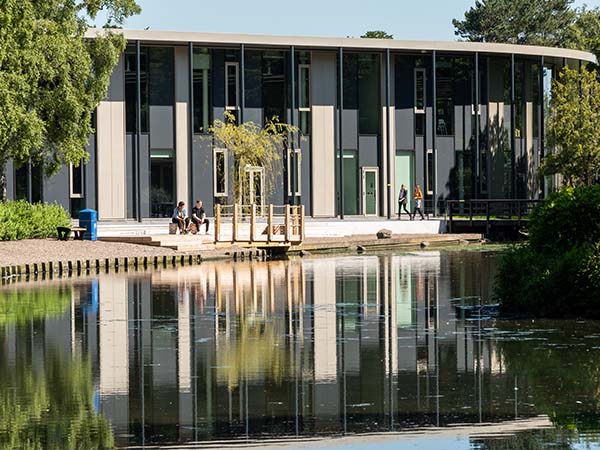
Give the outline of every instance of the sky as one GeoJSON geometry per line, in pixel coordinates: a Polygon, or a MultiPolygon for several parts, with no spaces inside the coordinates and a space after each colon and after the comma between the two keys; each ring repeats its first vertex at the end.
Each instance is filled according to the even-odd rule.
{"type": "MultiPolygon", "coordinates": [[[[474,4],[475,0],[304,0],[293,2],[289,1],[249,0],[137,0],[143,10],[141,15],[128,19],[124,28],[184,31],[319,36],[350,36],[357,37],[369,30],[385,30],[397,39],[414,40],[456,40],[451,22],[453,18],[462,18],[466,10],[474,4]]],[[[590,7],[600,7],[600,0],[576,0],[574,4],[579,7],[585,3],[590,7]]],[[[101,26],[101,18],[97,24],[101,26]]]]}

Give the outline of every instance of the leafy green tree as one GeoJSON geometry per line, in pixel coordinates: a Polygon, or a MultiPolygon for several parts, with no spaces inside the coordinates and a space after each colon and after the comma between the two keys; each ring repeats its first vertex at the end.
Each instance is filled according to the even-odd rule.
{"type": "Polygon", "coordinates": [[[85,147],[92,132],[92,114],[99,103],[106,95],[112,71],[126,45],[125,39],[117,33],[108,32],[94,40],[85,39],[89,21],[95,20],[99,12],[106,13],[108,27],[120,26],[126,18],[141,11],[135,0],[0,0],[0,175],[0,195],[6,199],[5,167],[11,158],[17,165],[30,161],[44,168],[51,175],[62,165],[69,163],[77,165],[88,158],[85,147]]]}
{"type": "Polygon", "coordinates": [[[549,46],[565,46],[566,42],[571,42],[572,27],[577,17],[577,12],[571,8],[573,0],[476,0],[475,5],[465,12],[464,20],[453,19],[456,34],[462,40],[478,42],[492,42],[549,46]]]}
{"type": "Polygon", "coordinates": [[[542,175],[562,174],[565,185],[574,186],[590,186],[596,182],[600,173],[600,119],[600,85],[595,71],[590,71],[584,68],[580,71],[565,67],[559,75],[558,79],[553,81],[549,115],[548,120],[550,143],[555,150],[544,158],[541,168],[542,175]]]}
{"type": "Polygon", "coordinates": [[[279,172],[280,151],[287,147],[290,137],[298,133],[299,129],[294,126],[279,122],[277,116],[270,120],[262,127],[253,122],[248,122],[238,125],[235,117],[226,111],[224,121],[216,119],[209,131],[214,134],[215,142],[230,151],[233,156],[234,161],[232,177],[234,181],[234,202],[242,203],[247,181],[242,172],[245,167],[259,167],[263,168],[265,175],[266,190],[269,191],[273,183],[274,178],[279,172]]]}
{"type": "Polygon", "coordinates": [[[578,10],[576,21],[570,31],[569,41],[565,46],[572,48],[580,49],[589,51],[595,54],[600,61],[600,8],[588,9],[585,6],[578,10]]]}
{"type": "Polygon", "coordinates": [[[362,34],[361,38],[384,39],[394,39],[393,35],[381,30],[375,30],[373,31],[367,31],[363,36],[362,34]]]}

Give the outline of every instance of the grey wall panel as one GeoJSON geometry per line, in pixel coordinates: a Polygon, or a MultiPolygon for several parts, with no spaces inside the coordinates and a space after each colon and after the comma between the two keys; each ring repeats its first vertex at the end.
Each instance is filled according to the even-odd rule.
{"type": "Polygon", "coordinates": [[[425,128],[426,144],[427,148],[432,149],[433,145],[433,141],[432,137],[433,131],[432,126],[433,128],[433,108],[427,106],[426,111],[426,130],[425,128]]]}
{"type": "Polygon", "coordinates": [[[212,137],[208,135],[196,135],[194,138],[194,143],[192,157],[192,168],[193,172],[192,181],[192,196],[194,200],[198,198],[203,200],[203,205],[208,216],[212,216],[214,208],[213,190],[213,164],[212,137]]]}
{"type": "Polygon", "coordinates": [[[312,151],[311,155],[313,191],[312,204],[314,216],[331,217],[335,215],[335,142],[336,92],[336,54],[332,52],[313,52],[311,68],[313,81],[311,94],[312,106],[312,151]]]}
{"type": "Polygon", "coordinates": [[[414,132],[415,128],[414,119],[414,113],[412,109],[397,109],[395,112],[395,127],[396,133],[395,137],[396,145],[396,149],[401,150],[414,149],[414,132]]]}
{"type": "Polygon", "coordinates": [[[150,106],[150,144],[152,149],[174,149],[174,128],[173,124],[174,120],[174,112],[172,106],[150,106]]]}
{"type": "Polygon", "coordinates": [[[301,202],[305,207],[305,215],[312,215],[311,193],[312,189],[311,182],[311,166],[310,137],[307,136],[305,139],[300,142],[301,154],[301,202]]]}
{"type": "Polygon", "coordinates": [[[464,106],[454,106],[454,123],[455,149],[458,150],[462,149],[464,145],[464,132],[465,134],[464,125],[464,106]]]}
{"type": "Polygon", "coordinates": [[[342,128],[343,135],[343,150],[358,150],[358,110],[343,110],[343,130],[342,128]]]}
{"type": "Polygon", "coordinates": [[[262,108],[250,108],[246,107],[244,113],[244,122],[253,122],[259,125],[260,126],[262,126],[263,122],[263,112],[262,108]]]}
{"type": "MultiPolygon", "coordinates": [[[[378,136],[359,136],[359,167],[375,167],[379,166],[378,149],[378,136]]],[[[379,175],[381,178],[381,173],[379,175]]]]}
{"type": "Polygon", "coordinates": [[[436,146],[437,150],[436,154],[437,162],[437,172],[436,176],[437,180],[437,200],[444,200],[448,198],[450,194],[450,185],[452,172],[454,168],[454,137],[444,137],[438,137],[436,141],[436,146]]]}
{"type": "Polygon", "coordinates": [[[88,162],[85,167],[85,204],[86,208],[97,210],[97,204],[96,200],[97,196],[96,189],[96,153],[95,136],[91,135],[88,145],[86,149],[90,156],[88,162]]]}
{"type": "Polygon", "coordinates": [[[68,165],[66,166],[62,166],[59,172],[55,175],[53,177],[44,179],[43,188],[43,200],[47,203],[53,203],[55,202],[63,206],[68,210],[70,209],[70,190],[69,167],[68,165]]]}
{"type": "MultiPolygon", "coordinates": [[[[422,136],[418,136],[415,141],[416,145],[415,158],[415,183],[421,185],[424,189],[424,177],[425,179],[424,170],[424,157],[425,159],[424,139],[422,136]]],[[[412,186],[411,191],[412,193],[412,186]]]]}
{"type": "Polygon", "coordinates": [[[12,161],[8,161],[6,165],[5,172],[6,179],[6,183],[7,199],[14,199],[15,194],[14,191],[14,166],[12,161]]]}
{"type": "Polygon", "coordinates": [[[133,149],[133,142],[134,138],[132,134],[126,134],[126,161],[125,170],[126,192],[126,210],[128,218],[134,218],[135,216],[134,180],[133,149]]]}
{"type": "Polygon", "coordinates": [[[141,134],[140,151],[140,195],[141,213],[142,217],[150,217],[150,163],[149,140],[149,134],[141,134]]]}

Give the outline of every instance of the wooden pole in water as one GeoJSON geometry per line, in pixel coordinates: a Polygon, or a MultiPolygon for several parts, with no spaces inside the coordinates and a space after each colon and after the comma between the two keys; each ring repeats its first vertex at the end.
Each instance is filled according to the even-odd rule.
{"type": "Polygon", "coordinates": [[[301,214],[300,212],[301,228],[300,233],[301,237],[301,241],[302,243],[305,239],[305,206],[303,205],[301,205],[301,214]]]}
{"type": "Polygon", "coordinates": [[[290,205],[286,203],[285,208],[285,218],[284,227],[285,231],[284,240],[285,242],[289,242],[290,238],[290,205]]]}
{"type": "Polygon", "coordinates": [[[216,207],[215,218],[215,236],[214,241],[215,239],[215,244],[218,243],[220,234],[221,222],[221,205],[217,203],[216,207]]]}
{"type": "Polygon", "coordinates": [[[256,204],[252,204],[251,207],[251,212],[250,233],[250,243],[254,242],[255,231],[256,227],[256,204]]]}
{"type": "Polygon", "coordinates": [[[268,218],[267,229],[268,227],[267,238],[268,242],[272,242],[273,238],[273,205],[269,203],[268,210],[268,218]]]}
{"type": "Polygon", "coordinates": [[[240,206],[236,203],[232,206],[234,206],[233,212],[232,229],[232,243],[234,243],[237,241],[238,227],[238,206],[240,206]]]}

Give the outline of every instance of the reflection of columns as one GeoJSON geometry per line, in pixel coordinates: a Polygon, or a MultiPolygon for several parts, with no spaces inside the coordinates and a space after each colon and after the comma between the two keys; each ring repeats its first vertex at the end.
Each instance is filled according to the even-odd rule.
{"type": "Polygon", "coordinates": [[[188,439],[192,437],[191,432],[193,421],[193,399],[191,393],[191,335],[190,312],[190,292],[188,286],[184,285],[179,287],[178,292],[178,377],[179,399],[179,413],[180,437],[183,439],[188,439]]]}
{"type": "Polygon", "coordinates": [[[128,412],[129,408],[128,393],[129,389],[128,330],[128,284],[127,279],[119,277],[104,278],[99,285],[99,355],[101,410],[111,421],[118,431],[128,430],[128,412]]]}
{"type": "Polygon", "coordinates": [[[335,286],[336,274],[335,265],[328,261],[314,261],[314,303],[315,307],[314,316],[314,355],[315,365],[314,372],[316,381],[335,380],[337,369],[336,317],[336,290],[335,286]]]}

